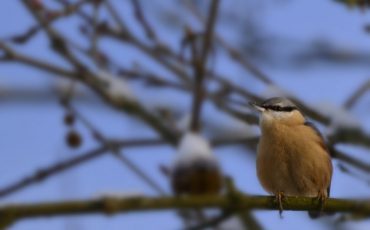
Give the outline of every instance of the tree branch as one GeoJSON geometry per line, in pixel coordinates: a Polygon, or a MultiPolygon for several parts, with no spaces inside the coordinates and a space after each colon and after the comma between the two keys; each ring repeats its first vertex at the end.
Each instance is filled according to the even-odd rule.
{"type": "MultiPolygon", "coordinates": [[[[217,17],[217,13],[219,2],[219,0],[213,0],[210,5],[209,12],[209,16],[207,21],[205,25],[205,32],[202,46],[200,51],[200,55],[197,55],[198,52],[193,52],[193,59],[194,79],[195,79],[193,87],[194,89],[193,96],[192,113],[192,117],[190,126],[191,130],[195,132],[199,131],[200,127],[200,117],[202,104],[205,93],[206,88],[204,88],[203,84],[206,72],[205,70],[207,65],[207,60],[209,50],[212,46],[213,40],[213,33],[217,17]]],[[[196,42],[197,41],[193,41],[193,45],[195,50],[197,49],[196,42]]]]}
{"type": "MultiPolygon", "coordinates": [[[[4,227],[9,224],[21,219],[36,217],[45,217],[65,215],[98,214],[109,214],[124,213],[142,211],[156,211],[173,209],[216,208],[235,211],[256,210],[280,210],[274,196],[251,196],[239,195],[238,202],[226,196],[163,197],[159,198],[135,197],[108,197],[79,201],[50,202],[29,204],[19,204],[3,205],[0,209],[0,227],[4,227]]],[[[337,199],[331,198],[326,201],[322,211],[333,212],[349,212],[359,214],[366,216],[370,216],[370,200],[337,199]]],[[[312,211],[320,209],[320,202],[317,198],[299,197],[286,197],[283,201],[284,210],[299,211],[312,211]]]]}
{"type": "MultiPolygon", "coordinates": [[[[69,169],[73,167],[89,161],[109,152],[112,147],[118,149],[124,147],[128,147],[153,145],[158,144],[158,140],[154,139],[149,139],[145,140],[139,140],[127,141],[113,142],[95,149],[91,150],[72,158],[62,161],[56,163],[40,169],[29,175],[1,189],[0,190],[0,198],[4,197],[20,190],[35,183],[43,181],[51,176],[59,173],[69,169]]],[[[162,140],[162,144],[164,143],[162,140]]]]}
{"type": "MultiPolygon", "coordinates": [[[[143,147],[149,147],[168,144],[167,140],[159,139],[155,139],[149,138],[151,139],[118,140],[113,140],[106,142],[107,144],[92,150],[82,153],[77,156],[50,165],[39,169],[25,177],[18,180],[3,188],[0,188],[0,198],[2,198],[36,183],[41,182],[52,176],[72,168],[76,166],[94,159],[105,154],[108,154],[111,148],[118,149],[122,148],[143,147]]],[[[248,138],[250,139],[242,138],[244,139],[227,140],[221,139],[217,139],[211,140],[212,145],[219,146],[239,144],[244,144],[252,146],[255,146],[257,142],[257,138],[248,138]]]]}
{"type": "Polygon", "coordinates": [[[330,152],[332,157],[337,159],[350,165],[367,173],[370,173],[370,165],[363,161],[355,158],[336,149],[332,148],[331,148],[330,152]]]}
{"type": "MultiPolygon", "coordinates": [[[[239,51],[235,48],[228,44],[223,37],[216,33],[215,34],[215,39],[226,51],[230,57],[232,59],[241,65],[244,69],[248,71],[254,76],[259,79],[263,82],[267,84],[274,84],[266,74],[261,71],[258,67],[254,65],[239,51]]],[[[194,3],[195,2],[187,1],[183,1],[186,6],[195,17],[199,20],[203,22],[205,21],[205,19],[197,7],[194,3]]]]}
{"type": "Polygon", "coordinates": [[[102,133],[81,113],[76,109],[69,103],[65,103],[65,107],[80,120],[83,125],[89,129],[94,138],[102,145],[108,147],[113,156],[126,166],[130,170],[140,178],[144,182],[160,195],[164,195],[166,194],[159,184],[138,165],[125,156],[126,155],[121,154],[121,149],[117,148],[111,144],[110,140],[102,133]]]}
{"type": "Polygon", "coordinates": [[[152,40],[157,40],[157,36],[155,32],[150,25],[147,19],[146,19],[141,6],[139,0],[131,0],[131,5],[132,3],[134,13],[137,20],[141,25],[144,30],[147,37],[148,38],[152,40]]]}
{"type": "Polygon", "coordinates": [[[87,152],[76,157],[63,161],[57,163],[42,169],[37,170],[36,172],[9,185],[4,188],[0,189],[0,198],[9,195],[26,187],[37,182],[41,182],[51,175],[61,172],[76,165],[78,165],[91,159],[93,159],[103,154],[110,149],[106,146],[103,146],[87,152]]]}
{"type": "Polygon", "coordinates": [[[365,83],[361,84],[361,86],[348,98],[344,104],[344,108],[349,109],[351,109],[360,98],[369,90],[370,90],[370,80],[367,80],[365,83]]]}

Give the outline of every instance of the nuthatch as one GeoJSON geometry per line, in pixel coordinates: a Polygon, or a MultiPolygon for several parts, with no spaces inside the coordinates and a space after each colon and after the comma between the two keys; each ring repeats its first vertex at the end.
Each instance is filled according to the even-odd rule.
{"type": "Polygon", "coordinates": [[[214,194],[219,193],[222,187],[222,179],[223,181],[221,170],[218,162],[211,150],[209,143],[198,134],[189,132],[182,137],[174,163],[171,172],[171,183],[173,191],[176,195],[191,195],[214,194]]]}
{"type": "MultiPolygon", "coordinates": [[[[284,195],[289,196],[297,196],[316,197],[320,200],[322,209],[326,198],[329,197],[332,172],[332,165],[330,155],[323,138],[317,129],[310,122],[306,121],[303,115],[293,103],[289,99],[275,97],[267,100],[260,104],[254,103],[250,103],[255,109],[261,113],[260,118],[261,137],[259,141],[257,153],[257,172],[258,178],[261,184],[266,191],[275,195],[278,202],[281,214],[283,209],[282,204],[282,199],[284,195]]],[[[316,217],[321,213],[313,212],[309,212],[311,217],[316,217]]]]}

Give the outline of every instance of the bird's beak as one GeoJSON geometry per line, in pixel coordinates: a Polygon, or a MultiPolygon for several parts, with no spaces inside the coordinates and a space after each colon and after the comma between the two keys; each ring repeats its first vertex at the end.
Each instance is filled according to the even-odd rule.
{"type": "Polygon", "coordinates": [[[255,110],[259,112],[261,112],[265,111],[265,108],[264,108],[255,102],[249,102],[249,105],[255,110]]]}

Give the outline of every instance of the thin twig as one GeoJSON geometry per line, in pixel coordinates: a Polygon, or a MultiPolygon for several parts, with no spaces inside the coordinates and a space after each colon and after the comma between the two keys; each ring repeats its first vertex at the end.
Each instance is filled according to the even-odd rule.
{"type": "MultiPolygon", "coordinates": [[[[224,38],[217,33],[215,33],[214,37],[217,42],[225,49],[230,57],[235,61],[241,65],[241,66],[263,82],[267,84],[273,84],[269,77],[258,68],[249,61],[245,56],[245,55],[240,54],[242,53],[227,43],[224,38]]],[[[184,1],[185,4],[192,14],[199,20],[205,23],[205,19],[198,9],[192,1],[184,1]]]]}
{"type": "Polygon", "coordinates": [[[21,54],[17,52],[9,46],[4,43],[4,42],[0,41],[0,49],[1,49],[6,53],[10,60],[14,60],[13,61],[22,63],[27,65],[47,71],[54,74],[67,77],[71,79],[75,78],[77,76],[74,72],[55,65],[46,61],[40,60],[30,56],[21,54]]]}
{"type": "Polygon", "coordinates": [[[157,37],[154,31],[151,26],[150,26],[148,21],[145,17],[142,11],[142,8],[139,0],[131,0],[131,3],[133,6],[134,11],[136,19],[139,21],[143,28],[147,37],[152,40],[157,40],[157,37]]]}
{"type": "MultiPolygon", "coordinates": [[[[58,3],[62,3],[64,7],[62,10],[56,11],[51,11],[47,10],[50,15],[53,15],[48,18],[49,23],[54,22],[61,18],[69,16],[73,14],[78,10],[85,4],[91,2],[88,0],[81,0],[73,4],[68,3],[65,1],[57,1],[58,3]]],[[[28,41],[33,37],[42,29],[42,25],[36,25],[29,27],[29,29],[25,32],[20,34],[14,35],[8,38],[5,38],[4,41],[11,41],[18,44],[22,44],[28,41]]]]}
{"type": "MultiPolygon", "coordinates": [[[[148,55],[156,61],[172,72],[186,82],[187,82],[189,78],[186,72],[181,68],[177,65],[161,58],[158,54],[156,50],[150,47],[136,39],[131,36],[129,42],[140,50],[148,55]]],[[[231,88],[232,88],[234,92],[246,97],[252,100],[262,100],[262,98],[250,92],[243,88],[237,86],[225,79],[229,79],[227,76],[223,77],[217,74],[207,71],[207,75],[213,76],[209,79],[215,80],[223,85],[226,84],[231,88]]],[[[299,107],[306,115],[318,121],[327,125],[330,124],[331,119],[306,105],[300,100],[296,98],[290,97],[299,107]]],[[[127,37],[122,38],[122,34],[118,33],[112,29],[108,27],[104,34],[111,36],[120,40],[123,42],[128,42],[127,37]]],[[[364,139],[368,140],[370,138],[365,137],[364,139]]],[[[175,55],[172,56],[175,57],[175,55]]]]}
{"type": "MultiPolygon", "coordinates": [[[[107,146],[103,146],[96,149],[88,151],[77,156],[51,165],[40,169],[29,175],[16,181],[0,190],[0,198],[4,197],[27,187],[38,182],[41,182],[48,178],[78,165],[85,163],[109,152],[109,147],[107,146]]],[[[168,144],[165,140],[159,139],[151,139],[119,140],[111,140],[108,145],[112,146],[116,149],[138,147],[142,148],[168,144]]],[[[211,144],[216,147],[218,146],[233,145],[237,144],[249,146],[251,149],[255,149],[258,141],[258,137],[254,138],[226,139],[217,139],[211,140],[211,144]]],[[[368,171],[370,167],[364,163],[354,159],[347,154],[338,152],[332,156],[336,158],[338,154],[340,160],[348,163],[363,170],[368,171]]]]}
{"type": "Polygon", "coordinates": [[[70,159],[62,161],[47,167],[39,169],[34,173],[19,180],[1,189],[0,190],[0,198],[2,198],[20,190],[31,185],[42,181],[51,176],[66,170],[75,166],[96,158],[101,155],[102,155],[109,150],[108,146],[103,146],[98,148],[79,155],[70,159]]]}
{"type": "MultiPolygon", "coordinates": [[[[2,43],[0,43],[0,47],[13,58],[18,61],[25,62],[23,63],[31,65],[48,70],[53,71],[64,76],[81,81],[91,88],[99,95],[113,106],[129,114],[133,114],[142,119],[150,126],[159,132],[163,138],[164,138],[174,145],[177,143],[177,134],[164,125],[160,119],[152,114],[136,102],[124,101],[118,104],[109,97],[104,87],[103,88],[95,75],[87,70],[80,62],[76,60],[74,55],[72,55],[66,47],[59,51],[61,55],[66,57],[76,68],[78,72],[67,72],[63,70],[43,62],[39,62],[31,58],[17,54],[13,51],[14,52],[9,52],[10,48],[6,46],[2,43]]],[[[63,39],[56,31],[52,30],[50,26],[45,25],[45,26],[49,32],[51,39],[63,39]]],[[[23,0],[24,3],[29,1],[23,0]]]]}
{"type": "Polygon", "coordinates": [[[351,168],[344,164],[340,162],[337,165],[339,170],[344,173],[345,173],[350,176],[356,180],[358,180],[365,183],[365,184],[370,185],[370,180],[366,177],[365,179],[364,175],[355,170],[356,169],[351,168]]]}
{"type": "Polygon", "coordinates": [[[128,31],[129,31],[127,26],[120,17],[118,13],[115,9],[110,0],[105,0],[104,3],[108,11],[112,17],[115,22],[116,22],[120,29],[122,33],[128,33],[128,31]]]}
{"type": "MultiPolygon", "coordinates": [[[[127,35],[120,33],[108,27],[104,33],[109,36],[111,36],[120,40],[123,42],[129,42],[137,48],[145,53],[169,70],[186,82],[187,82],[189,78],[185,70],[177,65],[168,61],[164,59],[160,56],[155,48],[152,48],[141,42],[137,39],[131,36],[130,36],[128,41],[127,39],[127,35]]],[[[331,119],[328,117],[321,114],[315,110],[306,105],[296,98],[290,97],[299,107],[306,115],[318,121],[327,125],[330,124],[331,119]]],[[[214,79],[222,84],[228,84],[235,92],[252,100],[263,100],[260,97],[234,84],[227,81],[228,78],[215,77],[216,75],[207,71],[207,75],[209,74],[214,77],[210,79],[214,79]]],[[[358,132],[359,135],[356,135],[356,140],[362,140],[355,143],[359,144],[365,144],[369,143],[370,136],[369,138],[364,132],[358,132]]],[[[171,55],[177,60],[175,54],[171,55]]],[[[350,139],[346,141],[351,141],[354,139],[350,139]]],[[[184,64],[183,62],[180,63],[184,64]]]]}
{"type": "Polygon", "coordinates": [[[31,66],[53,73],[57,74],[57,76],[66,77],[73,80],[78,80],[85,84],[89,86],[99,95],[104,99],[111,105],[127,113],[135,115],[140,118],[150,126],[160,133],[163,138],[167,140],[174,145],[177,143],[177,134],[173,132],[170,128],[165,126],[161,120],[150,112],[137,103],[126,101],[120,104],[118,104],[111,100],[106,91],[104,91],[100,85],[100,83],[94,80],[92,72],[86,74],[66,70],[53,65],[43,61],[38,60],[34,58],[17,53],[9,47],[0,41],[0,48],[5,50],[11,57],[14,61],[18,61],[31,66]]]}
{"type": "Polygon", "coordinates": [[[370,165],[366,163],[363,161],[356,159],[355,158],[344,153],[343,152],[336,149],[332,149],[331,152],[332,157],[347,163],[353,167],[354,167],[365,172],[370,173],[370,165]]]}
{"type": "Polygon", "coordinates": [[[361,84],[361,86],[356,90],[354,92],[346,101],[344,104],[344,108],[349,109],[351,109],[360,98],[369,90],[370,90],[370,80],[367,80],[365,83],[361,84]]]}
{"type": "Polygon", "coordinates": [[[99,14],[99,10],[100,4],[96,3],[92,5],[94,6],[93,7],[92,24],[92,28],[93,28],[91,36],[91,40],[90,45],[91,43],[90,51],[91,52],[89,52],[92,57],[92,58],[99,67],[100,63],[98,60],[98,48],[99,32],[97,28],[98,26],[99,14]]]}
{"type": "MultiPolygon", "coordinates": [[[[141,147],[139,148],[147,147],[151,147],[159,145],[167,145],[168,143],[166,140],[149,138],[149,139],[120,140],[110,140],[107,144],[92,150],[79,154],[75,157],[61,161],[39,169],[34,172],[29,174],[25,177],[20,179],[1,189],[0,190],[0,198],[2,198],[36,183],[41,182],[50,177],[69,169],[87,162],[105,154],[109,154],[110,148],[118,149],[123,148],[141,147]]],[[[249,145],[254,147],[257,143],[257,138],[252,138],[248,139],[244,138],[242,139],[232,139],[234,140],[217,139],[211,140],[212,145],[219,146],[241,144],[249,145]]]]}
{"type": "Polygon", "coordinates": [[[78,154],[78,156],[65,160],[56,163],[40,169],[29,175],[1,189],[0,190],[0,198],[4,197],[20,190],[38,182],[41,182],[50,177],[57,174],[81,164],[85,163],[109,152],[111,148],[119,149],[125,147],[125,148],[136,147],[142,147],[167,144],[165,143],[167,142],[160,139],[136,139],[138,140],[115,141],[107,142],[107,145],[102,145],[102,146],[84,153],[78,154]]]}
{"type": "Polygon", "coordinates": [[[209,16],[207,21],[205,25],[205,33],[200,53],[200,55],[193,54],[194,76],[195,81],[194,88],[193,96],[192,113],[192,117],[190,127],[191,130],[195,132],[199,131],[200,127],[200,117],[202,104],[205,93],[206,87],[203,86],[203,82],[205,77],[207,62],[208,52],[212,46],[214,29],[216,23],[219,0],[213,0],[210,4],[209,12],[209,16]]]}
{"type": "Polygon", "coordinates": [[[68,105],[67,109],[79,119],[90,131],[96,140],[100,142],[103,146],[108,146],[108,147],[110,151],[113,155],[115,157],[122,163],[127,167],[140,178],[155,191],[159,194],[161,195],[165,195],[166,194],[164,190],[157,183],[136,164],[120,153],[120,149],[115,147],[115,145],[111,145],[110,141],[99,131],[95,128],[93,124],[86,119],[82,114],[69,104],[66,105],[68,105]]]}

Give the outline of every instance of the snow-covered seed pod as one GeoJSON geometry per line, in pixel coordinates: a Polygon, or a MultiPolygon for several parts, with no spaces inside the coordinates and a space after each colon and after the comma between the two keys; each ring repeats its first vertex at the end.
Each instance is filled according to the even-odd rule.
{"type": "Polygon", "coordinates": [[[219,193],[222,187],[223,176],[218,162],[211,150],[209,143],[204,138],[197,134],[189,132],[182,137],[175,160],[174,160],[171,171],[171,184],[173,192],[177,195],[181,195],[185,194],[190,195],[215,194],[219,193]]]}

